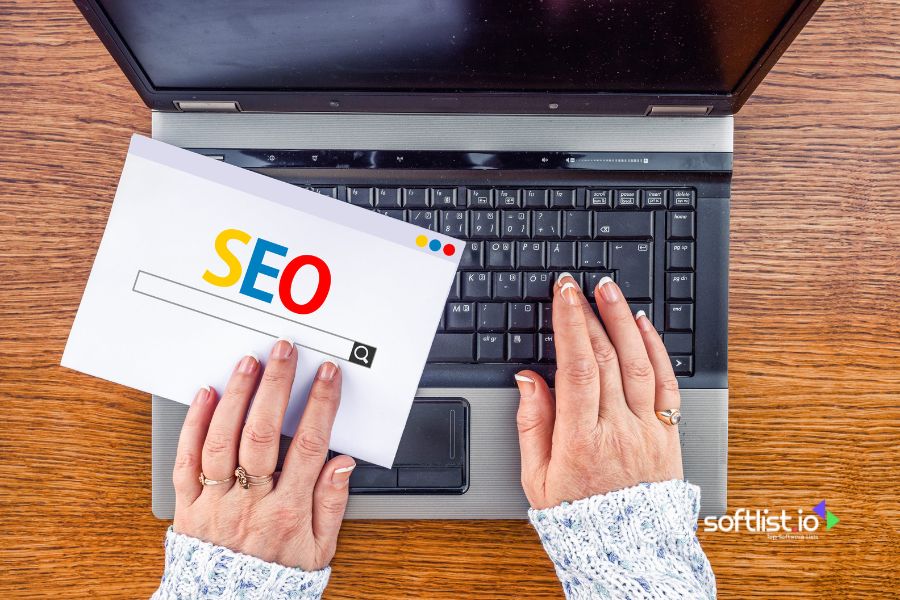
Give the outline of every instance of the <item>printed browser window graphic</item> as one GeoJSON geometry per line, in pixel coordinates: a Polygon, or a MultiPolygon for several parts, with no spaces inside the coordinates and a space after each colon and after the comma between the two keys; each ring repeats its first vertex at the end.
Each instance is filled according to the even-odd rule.
{"type": "Polygon", "coordinates": [[[281,337],[286,325],[290,324],[292,329],[299,327],[303,332],[303,342],[296,345],[371,369],[377,348],[338,333],[319,328],[220,296],[211,292],[144,271],[138,270],[132,291],[159,301],[240,327],[275,338],[281,337]]]}

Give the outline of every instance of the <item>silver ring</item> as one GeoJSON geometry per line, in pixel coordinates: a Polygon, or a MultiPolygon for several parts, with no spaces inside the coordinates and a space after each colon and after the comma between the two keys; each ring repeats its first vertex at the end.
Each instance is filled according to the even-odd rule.
{"type": "Polygon", "coordinates": [[[235,472],[235,476],[237,477],[238,483],[243,489],[248,489],[252,486],[259,486],[268,484],[274,480],[274,474],[258,476],[249,475],[242,466],[238,466],[235,472]]]}
{"type": "Polygon", "coordinates": [[[204,474],[201,472],[198,479],[203,486],[211,486],[224,484],[230,482],[234,479],[233,475],[221,480],[215,480],[206,478],[204,474]]]}
{"type": "Polygon", "coordinates": [[[655,416],[666,425],[676,425],[681,422],[682,416],[679,409],[674,408],[661,411],[657,411],[655,416]]]}

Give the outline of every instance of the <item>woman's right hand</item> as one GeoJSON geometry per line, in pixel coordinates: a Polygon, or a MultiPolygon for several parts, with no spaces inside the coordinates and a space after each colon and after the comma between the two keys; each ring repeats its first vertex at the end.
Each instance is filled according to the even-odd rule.
{"type": "Polygon", "coordinates": [[[646,482],[683,478],[678,428],[659,421],[655,412],[680,407],[679,387],[663,342],[646,315],[634,318],[619,286],[605,277],[593,292],[603,324],[598,320],[574,279],[566,273],[555,284],[552,313],[557,362],[555,397],[542,377],[532,371],[522,371],[515,377],[521,396],[517,418],[522,462],[522,484],[532,508],[541,509],[646,482]]]}

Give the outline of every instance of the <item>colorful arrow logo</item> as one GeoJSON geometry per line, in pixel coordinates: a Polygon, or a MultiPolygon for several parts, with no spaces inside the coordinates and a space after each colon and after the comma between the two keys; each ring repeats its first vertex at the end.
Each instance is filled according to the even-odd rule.
{"type": "Polygon", "coordinates": [[[826,521],[826,530],[829,530],[835,526],[840,520],[830,511],[826,510],[826,501],[823,500],[813,508],[814,511],[818,516],[826,521]]]}

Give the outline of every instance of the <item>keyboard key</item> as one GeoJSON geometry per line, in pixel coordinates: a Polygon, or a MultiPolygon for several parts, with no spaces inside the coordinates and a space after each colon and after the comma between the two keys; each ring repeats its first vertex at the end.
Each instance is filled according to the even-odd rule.
{"type": "Polygon", "coordinates": [[[474,331],[476,322],[476,311],[474,303],[459,303],[456,302],[448,304],[445,310],[445,331],[474,331]]]}
{"type": "Polygon", "coordinates": [[[666,268],[672,270],[693,270],[694,266],[694,242],[669,242],[667,245],[667,259],[666,268]]]}
{"type": "Polygon", "coordinates": [[[549,300],[552,296],[552,292],[553,280],[550,272],[526,272],[523,274],[524,282],[524,298],[528,300],[549,300]]]}
{"type": "Polygon", "coordinates": [[[650,299],[652,289],[653,257],[653,244],[648,242],[612,242],[610,246],[610,254],[609,267],[617,271],[617,282],[627,299],[650,299]]]}
{"type": "Polygon", "coordinates": [[[691,354],[693,351],[693,335],[689,333],[665,333],[663,336],[663,340],[667,350],[671,354],[691,354]]]}
{"type": "Polygon", "coordinates": [[[607,209],[612,207],[612,191],[610,190],[589,189],[587,192],[587,207],[598,209],[602,208],[607,209]]]}
{"type": "Polygon", "coordinates": [[[577,205],[575,203],[576,197],[576,190],[572,189],[555,189],[550,191],[550,206],[556,208],[573,208],[577,205]]]}
{"type": "Polygon", "coordinates": [[[516,334],[508,334],[507,342],[508,348],[507,354],[509,362],[533,362],[535,359],[535,334],[516,334]]]}
{"type": "Polygon", "coordinates": [[[460,282],[461,278],[459,271],[454,276],[448,295],[448,301],[455,301],[461,299],[461,286],[460,282]]]}
{"type": "Polygon", "coordinates": [[[353,205],[359,206],[372,207],[372,202],[373,188],[367,187],[350,187],[347,191],[348,202],[353,205]]]}
{"type": "Polygon", "coordinates": [[[545,268],[544,255],[544,250],[545,242],[519,242],[517,245],[517,264],[519,268],[545,268]]]}
{"type": "Polygon", "coordinates": [[[593,292],[600,280],[604,277],[608,277],[615,281],[614,273],[607,271],[586,271],[584,274],[584,290],[589,300],[593,301],[593,292]]]}
{"type": "Polygon", "coordinates": [[[638,311],[643,311],[652,324],[653,321],[652,303],[637,303],[629,302],[629,307],[633,315],[636,315],[638,311]]]}
{"type": "Polygon", "coordinates": [[[432,190],[432,205],[436,208],[446,208],[457,207],[457,200],[456,189],[452,188],[438,188],[432,190]]]}
{"type": "Polygon", "coordinates": [[[669,192],[669,208],[676,209],[689,209],[695,207],[695,190],[676,189],[669,192]]]}
{"type": "Polygon", "coordinates": [[[468,197],[467,206],[471,208],[493,208],[492,195],[492,191],[489,189],[468,189],[468,197]]]}
{"type": "Polygon", "coordinates": [[[516,272],[493,272],[493,298],[500,300],[518,300],[522,299],[522,278],[520,273],[516,272]]]}
{"type": "Polygon", "coordinates": [[[554,279],[554,283],[564,272],[572,276],[572,277],[578,285],[578,286],[583,288],[583,283],[582,273],[577,271],[572,272],[566,271],[557,272],[553,275],[554,279]]]}
{"type": "Polygon", "coordinates": [[[594,237],[601,239],[618,239],[653,238],[653,212],[611,212],[599,211],[594,213],[594,237]]]}
{"type": "Polygon", "coordinates": [[[478,331],[483,332],[493,332],[504,331],[506,327],[507,308],[505,303],[478,303],[478,331]]]}
{"type": "Polygon", "coordinates": [[[495,201],[497,208],[515,208],[520,207],[519,189],[499,189],[495,191],[495,201]]]}
{"type": "Polygon", "coordinates": [[[468,233],[468,219],[467,212],[462,210],[440,210],[440,231],[446,235],[454,237],[466,237],[468,233]]]}
{"type": "Polygon", "coordinates": [[[667,215],[667,238],[674,239],[693,239],[695,235],[694,222],[694,212],[669,212],[667,215]]]}
{"type": "Polygon", "coordinates": [[[505,350],[504,346],[505,338],[505,334],[501,333],[487,333],[481,334],[477,337],[477,359],[479,363],[504,362],[505,358],[505,350]]]}
{"type": "Polygon", "coordinates": [[[502,213],[503,226],[502,237],[516,239],[529,238],[529,226],[528,211],[520,211],[504,210],[502,213]]]}
{"type": "Polygon", "coordinates": [[[532,211],[533,231],[533,237],[536,239],[560,239],[560,211],[532,211]]]}
{"type": "Polygon", "coordinates": [[[671,363],[676,376],[690,376],[693,371],[692,357],[685,355],[671,355],[670,358],[671,363]]]}
{"type": "Polygon", "coordinates": [[[548,262],[550,267],[556,269],[564,269],[575,268],[576,264],[575,247],[575,242],[548,242],[548,262]]]}
{"type": "Polygon", "coordinates": [[[628,190],[616,190],[614,195],[613,204],[613,208],[617,209],[624,208],[638,208],[638,201],[639,195],[638,190],[630,189],[628,190]]]}
{"type": "Polygon", "coordinates": [[[514,242],[504,241],[487,242],[486,268],[490,268],[509,269],[515,267],[514,258],[514,242]]]}
{"type": "Polygon", "coordinates": [[[607,242],[597,241],[587,241],[578,243],[579,257],[579,268],[584,269],[605,269],[607,265],[606,255],[607,251],[607,242]]]}
{"type": "Polygon", "coordinates": [[[337,198],[337,187],[319,186],[315,186],[310,188],[310,190],[316,193],[333,198],[337,198]]]}
{"type": "Polygon", "coordinates": [[[477,239],[486,239],[499,238],[499,232],[497,212],[493,211],[482,211],[470,211],[470,237],[477,239]]]}
{"type": "Polygon", "coordinates": [[[400,220],[406,220],[406,211],[401,209],[376,209],[376,212],[400,220]]]}
{"type": "Polygon", "coordinates": [[[542,362],[552,362],[556,360],[554,337],[552,333],[547,333],[539,335],[539,353],[538,360],[542,362]]]}
{"type": "Polygon", "coordinates": [[[459,265],[459,269],[480,269],[484,267],[483,250],[483,246],[484,242],[476,241],[470,241],[465,243],[465,247],[459,265]]]}
{"type": "Polygon", "coordinates": [[[540,330],[543,332],[553,332],[552,319],[552,303],[540,304],[540,330]]]}
{"type": "Polygon", "coordinates": [[[385,208],[398,208],[402,206],[401,197],[401,190],[397,188],[380,188],[375,191],[375,206],[385,208]]]}
{"type": "Polygon", "coordinates": [[[429,190],[424,188],[406,188],[404,194],[406,208],[427,208],[430,206],[429,201],[429,190]]]}
{"type": "Polygon", "coordinates": [[[467,300],[487,300],[491,299],[490,287],[491,283],[490,273],[482,272],[466,272],[461,274],[461,293],[463,298],[467,300]]]}
{"type": "Polygon", "coordinates": [[[408,210],[408,222],[421,227],[435,231],[438,229],[436,215],[436,211],[426,210],[408,210]]]}
{"type": "Polygon", "coordinates": [[[529,189],[523,191],[522,200],[525,208],[543,208],[547,206],[547,190],[541,189],[529,189]]]}
{"type": "Polygon", "coordinates": [[[535,331],[538,317],[537,312],[537,305],[530,303],[509,303],[508,326],[509,331],[535,331]]]}
{"type": "Polygon", "coordinates": [[[694,299],[693,290],[694,277],[693,273],[668,273],[666,276],[666,300],[687,300],[689,301],[694,299]]]}
{"type": "Polygon", "coordinates": [[[439,333],[435,335],[428,359],[429,362],[458,362],[469,363],[474,361],[474,334],[468,333],[439,333]]]}
{"type": "Polygon", "coordinates": [[[643,208],[654,209],[665,209],[666,205],[665,190],[643,190],[643,208]]]}
{"type": "Polygon", "coordinates": [[[591,213],[583,210],[569,210],[564,212],[563,216],[564,220],[564,237],[570,239],[581,239],[585,238],[590,239],[591,235],[590,229],[591,227],[591,213]]]}
{"type": "Polygon", "coordinates": [[[667,331],[693,331],[693,304],[687,303],[666,303],[666,321],[665,325],[667,331]]]}

